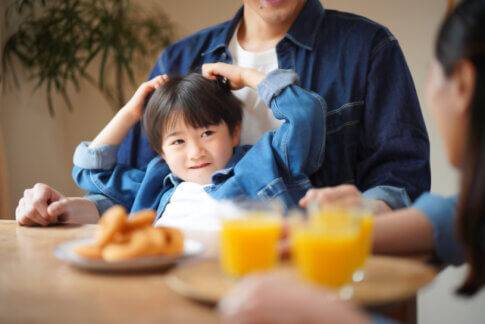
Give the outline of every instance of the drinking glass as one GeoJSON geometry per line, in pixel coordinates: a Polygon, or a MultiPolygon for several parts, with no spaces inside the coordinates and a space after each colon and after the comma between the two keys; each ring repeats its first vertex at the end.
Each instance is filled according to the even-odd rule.
{"type": "Polygon", "coordinates": [[[305,280],[319,284],[338,291],[339,295],[342,299],[348,299],[353,295],[352,277],[357,265],[357,259],[359,255],[360,231],[359,219],[345,206],[333,205],[324,207],[320,206],[311,209],[309,222],[293,229],[290,236],[293,257],[300,274],[305,280]]]}
{"type": "Polygon", "coordinates": [[[353,275],[353,282],[359,282],[363,280],[365,276],[365,268],[368,258],[371,253],[373,233],[374,223],[374,215],[372,205],[368,203],[364,202],[361,205],[354,208],[353,211],[358,218],[360,219],[359,223],[360,227],[360,236],[359,251],[358,255],[356,259],[357,262],[356,269],[353,275]]]}
{"type": "Polygon", "coordinates": [[[263,271],[273,268],[276,264],[278,259],[278,254],[277,245],[281,236],[282,224],[282,211],[279,204],[275,202],[247,201],[238,201],[235,208],[229,213],[223,216],[221,223],[220,246],[220,259],[223,272],[232,277],[239,277],[252,272],[263,271]]]}

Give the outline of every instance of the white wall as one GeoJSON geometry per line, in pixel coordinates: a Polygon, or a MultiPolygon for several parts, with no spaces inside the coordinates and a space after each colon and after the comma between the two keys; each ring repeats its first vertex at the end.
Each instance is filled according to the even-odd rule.
{"type": "MultiPolygon", "coordinates": [[[[21,76],[21,89],[12,89],[0,96],[0,129],[3,133],[8,169],[12,208],[14,208],[24,189],[39,181],[46,182],[68,195],[78,195],[83,193],[73,184],[70,175],[72,154],[75,147],[81,140],[92,138],[111,116],[112,112],[103,97],[89,85],[83,84],[81,93],[73,95],[74,112],[69,114],[61,101],[56,100],[56,118],[49,118],[43,88],[32,94],[32,85],[21,76]]],[[[434,124],[429,115],[424,99],[424,89],[428,63],[431,57],[433,40],[440,21],[445,13],[447,0],[409,0],[405,1],[391,0],[323,0],[325,7],[361,14],[387,26],[399,40],[406,57],[416,84],[431,142],[432,190],[438,193],[447,194],[457,192],[457,174],[447,164],[444,149],[434,124]]],[[[420,323],[478,323],[485,315],[485,310],[479,306],[485,304],[484,292],[470,303],[452,297],[452,291],[463,276],[463,268],[444,270],[430,287],[419,294],[418,318],[420,323]]],[[[231,18],[241,4],[241,0],[151,0],[142,2],[145,6],[161,5],[176,25],[176,33],[178,37],[185,36],[194,31],[231,18]]],[[[139,70],[137,78],[141,81],[146,78],[148,71],[139,70]]]]}

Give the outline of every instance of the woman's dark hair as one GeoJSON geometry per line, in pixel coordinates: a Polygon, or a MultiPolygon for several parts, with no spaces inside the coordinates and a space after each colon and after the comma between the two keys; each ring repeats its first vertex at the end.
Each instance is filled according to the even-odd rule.
{"type": "Polygon", "coordinates": [[[235,128],[242,120],[242,102],[236,98],[229,89],[219,82],[212,81],[197,73],[191,73],[184,76],[171,76],[169,80],[152,93],[146,105],[142,123],[152,149],[161,155],[161,145],[165,132],[174,125],[179,118],[183,118],[187,124],[195,128],[206,127],[212,125],[218,125],[223,121],[227,124],[230,134],[233,135],[235,128]]]}
{"type": "Polygon", "coordinates": [[[447,76],[451,76],[461,60],[468,60],[473,64],[476,72],[475,88],[471,102],[469,121],[469,130],[467,135],[465,153],[461,167],[462,175],[458,207],[457,229],[461,239],[464,244],[466,256],[469,263],[469,270],[466,280],[458,290],[459,294],[471,295],[477,292],[485,283],[485,0],[465,0],[458,4],[451,14],[446,18],[440,30],[436,44],[436,57],[444,69],[447,76]]]}

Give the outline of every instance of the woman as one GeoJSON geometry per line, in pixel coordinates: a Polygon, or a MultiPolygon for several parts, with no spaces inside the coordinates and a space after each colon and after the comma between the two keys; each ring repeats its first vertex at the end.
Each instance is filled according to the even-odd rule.
{"type": "MultiPolygon", "coordinates": [[[[465,295],[474,295],[485,283],[485,182],[485,0],[465,0],[458,5],[441,27],[435,49],[435,58],[430,69],[427,90],[427,100],[446,146],[449,162],[461,171],[461,184],[459,197],[446,198],[424,193],[411,208],[376,217],[374,251],[392,253],[435,252],[444,263],[460,264],[466,261],[469,265],[469,272],[458,293],[465,295]]],[[[265,322],[291,322],[364,323],[372,321],[368,315],[351,305],[334,299],[327,291],[275,277],[252,277],[241,283],[232,293],[222,300],[220,307],[225,319],[230,323],[265,322]]],[[[310,191],[301,203],[305,204],[309,201],[324,196],[324,189],[310,191]]]]}

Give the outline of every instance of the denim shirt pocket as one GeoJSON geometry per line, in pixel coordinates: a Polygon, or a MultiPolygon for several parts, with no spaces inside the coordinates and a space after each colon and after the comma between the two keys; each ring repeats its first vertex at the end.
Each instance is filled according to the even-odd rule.
{"type": "Polygon", "coordinates": [[[364,107],[364,100],[361,101],[355,101],[347,103],[337,108],[328,111],[326,117],[327,126],[326,139],[326,149],[323,167],[312,176],[312,181],[314,185],[318,187],[339,185],[344,183],[355,184],[355,167],[358,161],[358,146],[361,129],[360,121],[364,107]]]}

